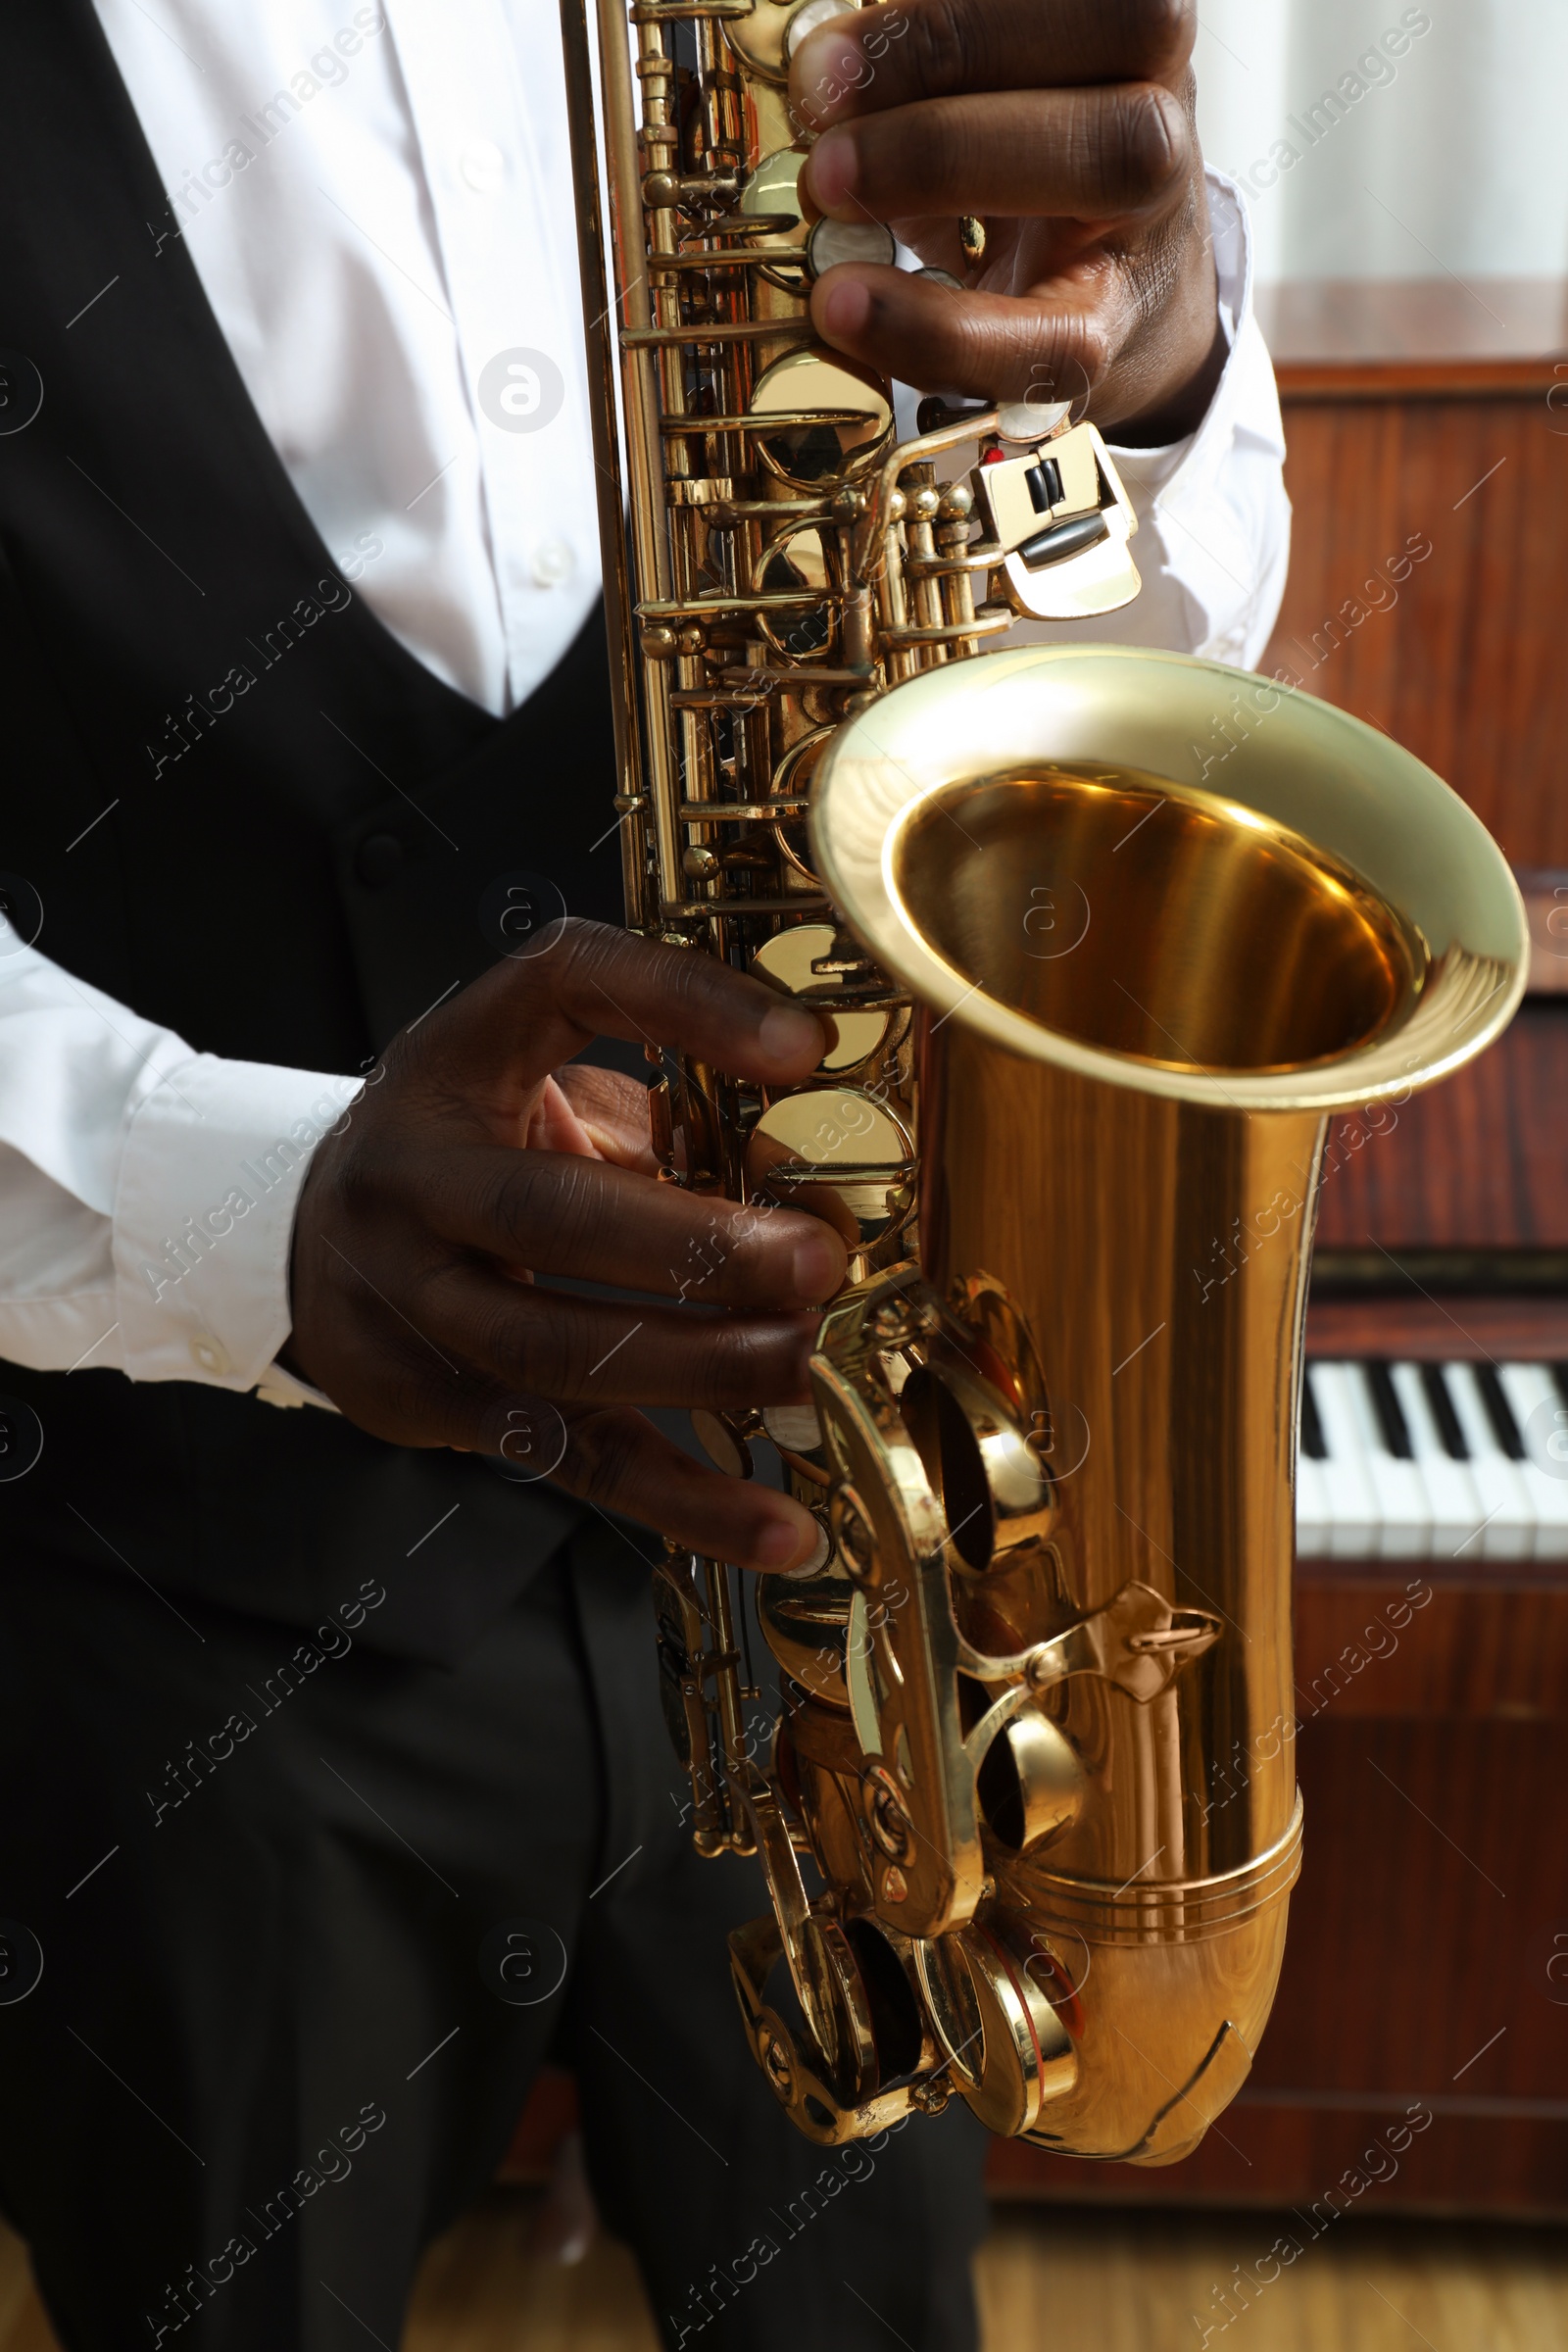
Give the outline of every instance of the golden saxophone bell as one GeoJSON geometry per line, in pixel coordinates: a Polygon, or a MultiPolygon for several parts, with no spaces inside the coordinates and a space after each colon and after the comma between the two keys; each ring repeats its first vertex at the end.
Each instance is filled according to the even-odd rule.
{"type": "Polygon", "coordinates": [[[1105,614],[1136,596],[1135,514],[1100,434],[1061,404],[921,413],[928,429],[899,445],[892,386],[815,344],[808,306],[815,272],[858,252],[803,220],[786,61],[824,0],[597,0],[597,84],[583,0],[563,0],[615,704],[628,922],[739,966],[832,1016],[837,1041],[811,1080],[776,1096],[688,1063],[654,1090],[654,1143],[670,1182],[817,1209],[844,1234],[854,1280],[821,1321],[810,1409],[706,1417],[705,1444],[737,1476],[765,1435],[823,1532],[819,1561],[760,1582],[758,1612],[784,1697],[766,1768],[749,1740],[733,1570],[672,1552],[655,1578],[662,1692],[703,1853],[756,1856],[770,1908],[731,1939],[734,1980],[758,2063],[803,2132],[843,2142],[960,2096],[991,2129],[1084,2157],[1166,2163],[1188,2151],[1244,2080],[1269,2013],[1299,1853],[1290,1639],[1296,1429],[1310,1243],[1326,1118],[1358,1106],[1373,1127],[1501,1031],[1525,987],[1525,915],[1504,860],[1466,807],[1386,737],[1313,699],[1215,663],[1114,648],[1003,644],[1016,624],[1105,614]]]}

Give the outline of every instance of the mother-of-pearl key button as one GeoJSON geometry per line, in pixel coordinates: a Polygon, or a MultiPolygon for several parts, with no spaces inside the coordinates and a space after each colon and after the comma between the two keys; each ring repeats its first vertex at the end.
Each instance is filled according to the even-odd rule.
{"type": "Polygon", "coordinates": [[[775,1445],[785,1449],[802,1453],[813,1451],[822,1445],[822,1432],[815,1408],[809,1404],[772,1407],[763,1408],[762,1421],[765,1432],[775,1445]]]}
{"type": "Polygon", "coordinates": [[[827,270],[845,263],[856,263],[890,266],[896,261],[897,245],[892,229],[872,220],[846,223],[823,218],[814,224],[808,239],[807,260],[812,274],[820,277],[827,270]]]}
{"type": "Polygon", "coordinates": [[[787,64],[811,31],[858,7],[859,0],[803,0],[803,4],[793,11],[785,24],[782,45],[784,59],[787,64]]]}

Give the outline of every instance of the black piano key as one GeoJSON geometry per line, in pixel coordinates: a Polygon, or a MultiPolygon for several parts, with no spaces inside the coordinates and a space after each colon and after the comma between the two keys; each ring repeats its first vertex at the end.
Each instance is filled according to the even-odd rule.
{"type": "Polygon", "coordinates": [[[1445,1449],[1451,1459],[1463,1461],[1470,1459],[1470,1450],[1443,1375],[1442,1366],[1428,1361],[1420,1366],[1420,1375],[1424,1392],[1445,1449]]]}
{"type": "Polygon", "coordinates": [[[1303,1369],[1300,1402],[1300,1448],[1309,1459],[1322,1460],[1327,1458],[1328,1450],[1312,1389],[1309,1366],[1303,1369]]]}
{"type": "Polygon", "coordinates": [[[1500,1449],[1510,1460],[1523,1461],[1528,1457],[1525,1445],[1494,1366],[1491,1364],[1478,1364],[1476,1368],[1477,1381],[1493,1430],[1500,1449]]]}
{"type": "Polygon", "coordinates": [[[1556,1362],[1547,1366],[1562,1402],[1568,1407],[1568,1362],[1556,1362]]]}
{"type": "Polygon", "coordinates": [[[1388,1451],[1396,1458],[1409,1460],[1414,1458],[1408,1427],[1386,1362],[1374,1359],[1365,1363],[1364,1367],[1379,1426],[1388,1451]]]}

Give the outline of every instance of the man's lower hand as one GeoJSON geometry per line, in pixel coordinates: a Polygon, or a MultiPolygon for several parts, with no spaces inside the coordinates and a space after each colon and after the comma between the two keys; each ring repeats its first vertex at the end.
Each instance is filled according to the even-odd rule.
{"type": "Polygon", "coordinates": [[[553,1478],[567,1491],[645,1521],[690,1547],[759,1569],[791,1568],[811,1554],[817,1525],[787,1495],[706,1469],[676,1448],[636,1408],[641,1405],[755,1406],[803,1398],[815,1316],[845,1275],[844,1246],[821,1221],[780,1208],[750,1208],[656,1180],[645,1089],[632,1079],[565,1063],[599,1034],[673,1048],[740,1077],[787,1086],[815,1068],[827,1041],[814,1017],[709,957],[575,921],[530,960],[504,962],[398,1041],[341,1127],[318,1146],[298,1205],[293,1246],[291,1362],[360,1426],[394,1443],[509,1454],[508,1436],[548,1425],[564,1448],[553,1478]],[[576,1277],[723,1309],[711,1315],[654,1301],[632,1306],[552,1291],[533,1277],[576,1277]]]}

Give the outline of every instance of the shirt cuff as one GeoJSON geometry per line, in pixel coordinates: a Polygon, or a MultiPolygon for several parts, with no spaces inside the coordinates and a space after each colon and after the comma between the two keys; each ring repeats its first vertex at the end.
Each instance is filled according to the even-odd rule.
{"type": "Polygon", "coordinates": [[[1165,446],[1120,449],[1111,430],[1105,437],[1119,459],[1141,464],[1144,485],[1153,494],[1165,489],[1194,457],[1210,472],[1223,460],[1229,437],[1239,424],[1283,462],[1285,446],[1277,396],[1255,316],[1250,220],[1242,189],[1232,178],[1210,166],[1205,171],[1210,241],[1215,263],[1217,312],[1230,353],[1201,423],[1193,433],[1165,446]],[[1255,339],[1268,370],[1268,388],[1260,398],[1251,362],[1255,339]]]}
{"type": "Polygon", "coordinates": [[[360,1089],[350,1078],[198,1055],[174,1067],[137,1108],[124,1138],[114,1208],[113,1254],[122,1368],[133,1380],[190,1380],[245,1392],[264,1382],[272,1401],[318,1401],[314,1393],[273,1365],[290,1330],[289,1256],[295,1207],[314,1148],[340,1119],[360,1089]]]}
{"type": "Polygon", "coordinates": [[[1206,183],[1220,319],[1230,338],[1230,352],[1203,421],[1192,435],[1162,448],[1121,449],[1106,435],[1141,526],[1131,549],[1144,582],[1143,592],[1108,630],[1102,618],[1052,626],[1051,641],[1099,642],[1111,633],[1121,643],[1170,647],[1248,667],[1256,663],[1268,643],[1282,600],[1290,547],[1290,508],[1283,481],[1284,434],[1272,367],[1254,313],[1251,239],[1245,198],[1233,179],[1209,168],[1206,183]]]}

